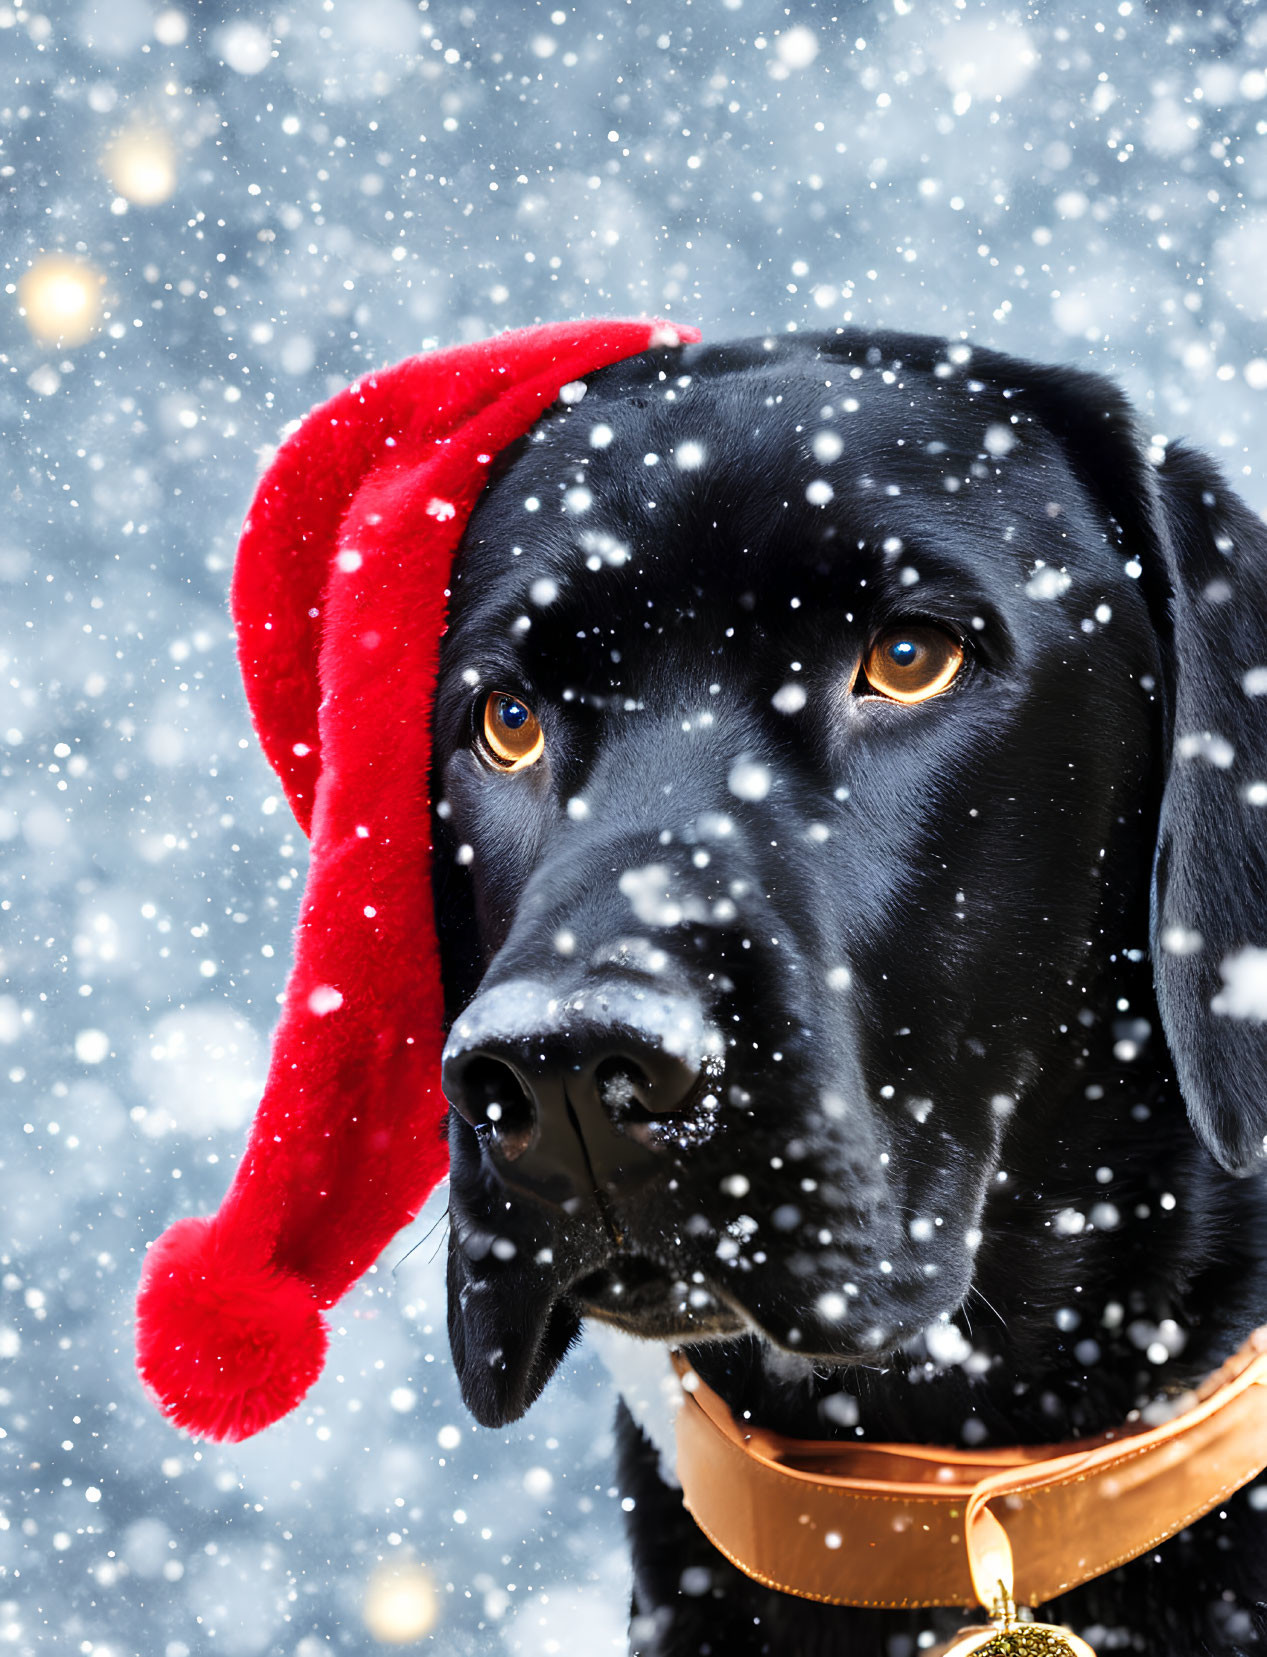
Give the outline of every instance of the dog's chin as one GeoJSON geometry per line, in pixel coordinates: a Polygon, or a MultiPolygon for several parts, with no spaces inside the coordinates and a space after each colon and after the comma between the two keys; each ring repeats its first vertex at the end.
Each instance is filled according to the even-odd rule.
{"type": "Polygon", "coordinates": [[[708,1285],[697,1281],[687,1282],[645,1256],[635,1255],[620,1258],[585,1276],[574,1285],[571,1294],[583,1315],[612,1325],[635,1337],[678,1344],[692,1343],[742,1334],[750,1325],[745,1315],[708,1285]]]}
{"type": "Polygon", "coordinates": [[[873,1368],[891,1361],[896,1339],[890,1327],[876,1322],[868,1328],[842,1328],[838,1325],[804,1317],[790,1339],[778,1332],[780,1318],[763,1319],[758,1310],[744,1305],[723,1288],[703,1281],[694,1273],[690,1282],[643,1256],[623,1256],[575,1282],[569,1294],[582,1316],[614,1327],[636,1338],[690,1351],[752,1335],[769,1354],[773,1366],[801,1376],[860,1367],[873,1368]]]}
{"type": "Polygon", "coordinates": [[[646,1255],[620,1252],[564,1281],[513,1271],[486,1276],[455,1249],[450,1253],[450,1340],[464,1401],[480,1424],[495,1428],[521,1417],[534,1403],[580,1333],[583,1318],[602,1322],[638,1339],[691,1349],[753,1335],[774,1355],[801,1368],[830,1369],[882,1363],[925,1322],[931,1321],[940,1309],[926,1281],[912,1282],[907,1290],[871,1306],[868,1296],[852,1303],[847,1320],[809,1310],[782,1280],[742,1299],[696,1270],[687,1275],[646,1255]]]}
{"type": "Polygon", "coordinates": [[[475,1272],[456,1248],[449,1255],[449,1332],[455,1367],[466,1406],[482,1425],[495,1428],[521,1417],[535,1401],[580,1333],[582,1317],[599,1320],[641,1339],[675,1345],[695,1345],[741,1335],[753,1326],[745,1313],[715,1289],[698,1281],[689,1282],[643,1255],[621,1255],[589,1269],[563,1288],[517,1274],[492,1281],[475,1272]]]}

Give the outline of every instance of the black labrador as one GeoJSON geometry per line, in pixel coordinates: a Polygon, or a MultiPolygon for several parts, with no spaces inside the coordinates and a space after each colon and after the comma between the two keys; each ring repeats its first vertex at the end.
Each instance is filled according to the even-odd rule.
{"type": "MultiPolygon", "coordinates": [[[[734,1410],[788,1434],[981,1445],[1060,1441],[1118,1425],[1134,1407],[1205,1377],[1267,1316],[1267,1038],[1267,536],[1208,460],[1180,446],[1150,454],[1119,391],[1099,378],[924,337],[846,331],[657,351],[597,373],[506,456],[472,517],[455,573],[436,707],[437,892],[451,1029],[444,1073],[451,1114],[450,1334],[466,1402],[482,1424],[502,1424],[528,1409],[588,1317],[678,1347],[734,1410]]],[[[620,1456],[634,1558],[633,1650],[643,1655],[913,1653],[963,1623],[962,1613],[834,1609],[761,1588],[727,1565],[695,1527],[627,1414],[620,1456]]],[[[1253,1653],[1267,1636],[1267,1483],[1249,1487],[1156,1552],[1068,1594],[1046,1611],[1107,1651],[1253,1653]]]]}

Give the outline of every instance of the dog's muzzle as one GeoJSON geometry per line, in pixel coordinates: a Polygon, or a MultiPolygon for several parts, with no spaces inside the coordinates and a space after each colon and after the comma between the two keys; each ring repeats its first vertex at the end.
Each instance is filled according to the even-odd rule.
{"type": "Polygon", "coordinates": [[[475,1130],[503,1183],[539,1200],[569,1209],[588,1198],[626,1197],[665,1170],[664,1152],[656,1148],[665,1128],[715,1101],[709,1091],[720,1074],[721,1039],[692,999],[635,982],[601,980],[561,994],[534,980],[515,979],[482,991],[455,1022],[443,1055],[442,1086],[451,1104],[475,1130]]]}

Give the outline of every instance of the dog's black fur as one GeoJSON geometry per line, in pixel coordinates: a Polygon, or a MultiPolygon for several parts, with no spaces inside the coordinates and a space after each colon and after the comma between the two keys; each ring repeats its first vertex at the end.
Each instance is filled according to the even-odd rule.
{"type": "MultiPolygon", "coordinates": [[[[589,1314],[680,1345],[735,1410],[789,1434],[975,1444],[1058,1441],[1118,1425],[1133,1408],[1203,1378],[1267,1317],[1267,1207],[1260,1175],[1267,1110],[1265,1025],[1213,1009],[1225,959],[1267,940],[1267,858],[1257,783],[1267,777],[1267,720],[1241,680],[1267,661],[1267,534],[1207,460],[1176,446],[1154,465],[1119,392],[1100,379],[917,337],[849,332],[656,352],[594,375],[580,404],[560,404],[502,462],[471,520],[456,570],[436,705],[437,893],[450,1017],[509,983],[559,1001],[610,985],[695,1007],[724,1040],[720,1071],[668,1118],[618,1123],[644,1155],[637,1178],[551,1206],[519,1191],[491,1126],[453,1111],[449,1328],[466,1401],[481,1422],[504,1423],[530,1406],[589,1314]],[[967,665],[947,692],[915,707],[884,700],[850,675],[882,626],[933,621],[967,643],[967,665]],[[529,771],[501,774],[480,759],[472,711],[491,690],[515,692],[541,717],[547,752],[529,771]],[[769,791],[732,792],[733,766],[764,766],[769,791]],[[821,431],[841,438],[836,459],[814,457],[821,431]]],[[[832,1609],[761,1589],[720,1560],[658,1475],[655,1454],[626,1416],[621,1455],[635,1565],[633,1648],[644,1655],[914,1653],[921,1631],[951,1632],[962,1614],[832,1609]]],[[[1252,1653],[1267,1636],[1267,1507],[1253,1486],[1152,1554],[1047,1608],[1107,1651],[1252,1653]]]]}

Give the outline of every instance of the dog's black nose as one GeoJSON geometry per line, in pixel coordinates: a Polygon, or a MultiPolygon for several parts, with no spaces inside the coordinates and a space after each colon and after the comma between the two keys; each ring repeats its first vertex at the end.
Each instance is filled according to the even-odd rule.
{"type": "Polygon", "coordinates": [[[655,1145],[655,1122],[706,1106],[709,1076],[719,1067],[720,1042],[691,999],[623,984],[604,984],[557,997],[532,980],[514,980],[481,993],[455,1023],[444,1053],[442,1083],[448,1100],[486,1143],[503,1182],[548,1202],[563,1206],[594,1193],[627,1195],[664,1167],[655,1145]]]}

